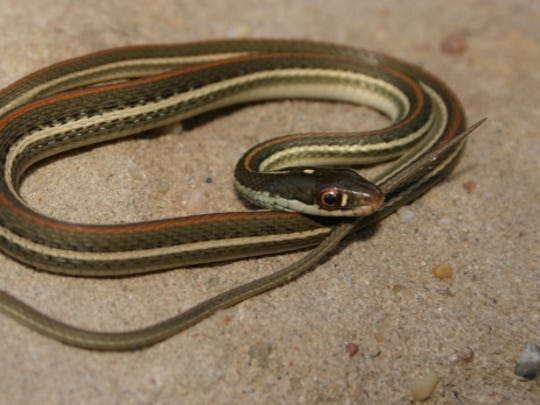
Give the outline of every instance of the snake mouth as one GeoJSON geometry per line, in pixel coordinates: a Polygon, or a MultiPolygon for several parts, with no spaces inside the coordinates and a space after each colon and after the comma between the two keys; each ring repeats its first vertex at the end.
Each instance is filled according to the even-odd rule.
{"type": "MultiPolygon", "coordinates": [[[[354,193],[351,198],[350,207],[349,209],[353,212],[351,216],[363,216],[371,214],[378,210],[382,205],[384,201],[384,194],[381,189],[373,184],[368,190],[360,193],[354,193]]],[[[347,210],[346,208],[343,210],[347,210]]]]}
{"type": "Polygon", "coordinates": [[[368,200],[368,205],[370,208],[372,213],[378,210],[382,205],[384,201],[384,193],[377,187],[376,187],[374,192],[370,197],[368,200]]]}

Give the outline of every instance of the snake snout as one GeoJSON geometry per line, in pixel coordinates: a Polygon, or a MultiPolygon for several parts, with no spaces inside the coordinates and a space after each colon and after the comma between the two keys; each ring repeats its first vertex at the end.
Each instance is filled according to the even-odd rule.
{"type": "Polygon", "coordinates": [[[376,211],[380,208],[383,203],[384,199],[384,193],[374,184],[370,183],[368,184],[364,184],[362,190],[352,193],[353,195],[351,199],[351,209],[354,215],[359,216],[368,215],[376,211]]]}

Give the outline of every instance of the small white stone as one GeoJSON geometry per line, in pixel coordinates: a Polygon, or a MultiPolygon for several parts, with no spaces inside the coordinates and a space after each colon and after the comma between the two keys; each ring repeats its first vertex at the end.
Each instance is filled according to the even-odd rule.
{"type": "Polygon", "coordinates": [[[136,180],[140,180],[144,178],[145,176],[145,172],[143,168],[142,168],[135,162],[131,159],[128,159],[126,164],[127,170],[129,174],[132,178],[136,180]]]}
{"type": "Polygon", "coordinates": [[[398,210],[400,222],[405,223],[411,222],[415,217],[416,216],[416,212],[412,209],[408,207],[404,207],[398,210]]]}

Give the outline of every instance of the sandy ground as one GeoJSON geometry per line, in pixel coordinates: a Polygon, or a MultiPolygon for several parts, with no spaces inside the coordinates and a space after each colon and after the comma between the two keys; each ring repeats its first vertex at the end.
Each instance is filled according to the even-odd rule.
{"type": "MultiPolygon", "coordinates": [[[[127,44],[175,42],[227,37],[291,37],[316,39],[348,44],[385,52],[424,66],[446,81],[460,97],[471,122],[486,116],[489,121],[474,135],[456,172],[420,200],[385,221],[372,232],[348,238],[334,255],[312,272],[294,282],[222,312],[179,335],[146,350],[126,353],[98,353],[72,348],[41,336],[0,316],[0,402],[12,404],[43,403],[131,404],[170,403],[408,403],[413,400],[408,386],[413,379],[434,373],[442,378],[428,402],[451,404],[531,404],[540,402],[540,384],[521,380],[512,371],[526,340],[540,341],[539,183],[540,67],[540,7],[537,1],[331,1],[248,1],[100,0],[86,2],[3,0],[0,22],[2,28],[0,80],[2,87],[38,68],[75,55],[127,44]],[[443,282],[432,275],[432,267],[445,260],[453,267],[453,277],[443,282]],[[453,54],[443,49],[444,41],[457,36],[464,48],[453,54]],[[346,347],[355,343],[359,351],[351,357],[346,347]]],[[[287,101],[256,105],[183,128],[179,125],[157,135],[137,137],[55,160],[34,170],[23,183],[24,196],[37,208],[56,217],[85,222],[123,222],[244,208],[234,195],[231,171],[242,151],[260,140],[295,131],[365,129],[384,125],[385,120],[370,110],[343,105],[287,101]]],[[[168,317],[213,294],[293,262],[299,253],[131,278],[110,280],[65,278],[36,271],[0,255],[0,287],[64,321],[94,329],[119,330],[145,325],[168,317]]]]}

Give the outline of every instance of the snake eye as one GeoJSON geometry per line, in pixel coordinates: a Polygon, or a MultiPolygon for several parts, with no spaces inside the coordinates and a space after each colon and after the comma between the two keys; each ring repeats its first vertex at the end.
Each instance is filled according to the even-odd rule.
{"type": "Polygon", "coordinates": [[[318,192],[317,199],[317,203],[319,207],[325,210],[332,211],[337,209],[341,207],[342,199],[342,193],[335,188],[331,187],[323,188],[318,192]]]}

